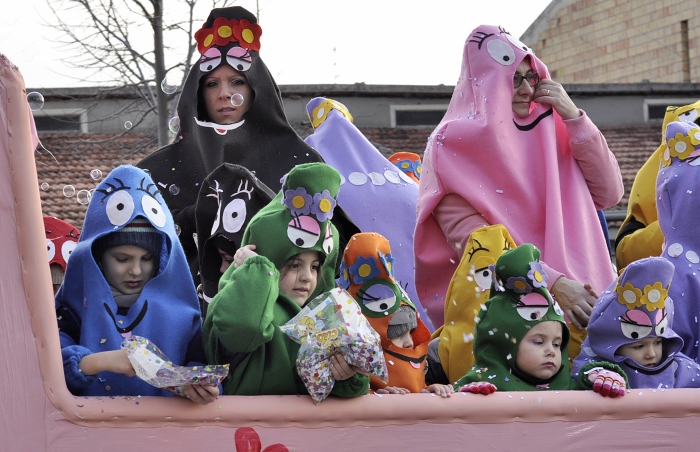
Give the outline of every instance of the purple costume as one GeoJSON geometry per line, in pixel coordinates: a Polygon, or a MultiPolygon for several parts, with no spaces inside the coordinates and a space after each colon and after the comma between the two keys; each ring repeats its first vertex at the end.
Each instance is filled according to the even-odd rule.
{"type": "Polygon", "coordinates": [[[700,388],[700,366],[681,352],[683,341],[672,329],[674,317],[674,304],[668,294],[675,268],[665,258],[651,257],[631,263],[623,272],[619,279],[603,293],[594,307],[588,327],[588,334],[582,345],[581,352],[574,362],[571,375],[576,378],[580,369],[589,362],[604,360],[619,365],[628,376],[630,388],[700,388]],[[616,354],[619,347],[653,337],[662,337],[662,358],[656,366],[650,367],[636,361],[632,358],[616,354]]]}
{"type": "Polygon", "coordinates": [[[329,99],[319,97],[311,100],[307,106],[307,111],[315,132],[304,140],[321,155],[326,163],[335,168],[341,175],[342,183],[337,202],[362,232],[378,232],[389,240],[395,260],[394,274],[396,279],[405,290],[416,307],[421,319],[431,331],[434,329],[417,296],[414,279],[413,235],[416,223],[416,205],[418,193],[418,185],[380,153],[352,123],[352,117],[343,104],[329,99]]]}
{"type": "Polygon", "coordinates": [[[682,352],[696,362],[698,358],[698,340],[700,340],[700,325],[697,320],[700,315],[700,238],[697,232],[697,213],[700,208],[700,138],[700,129],[694,123],[680,122],[670,122],[666,129],[666,147],[661,156],[661,165],[657,179],[656,189],[659,224],[665,240],[662,256],[669,260],[675,267],[675,278],[668,295],[674,300],[677,314],[673,328],[684,341],[682,352]]]}

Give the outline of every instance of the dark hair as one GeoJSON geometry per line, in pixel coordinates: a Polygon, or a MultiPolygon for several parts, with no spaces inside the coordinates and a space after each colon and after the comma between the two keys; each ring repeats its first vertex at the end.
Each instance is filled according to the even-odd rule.
{"type": "MultiPolygon", "coordinates": [[[[280,269],[280,278],[284,278],[288,273],[290,269],[290,266],[298,260],[301,253],[297,253],[286,260],[280,269]]],[[[325,283],[323,275],[322,268],[326,258],[325,254],[319,251],[316,251],[318,257],[319,263],[319,269],[317,272],[317,283],[325,283]]]]}

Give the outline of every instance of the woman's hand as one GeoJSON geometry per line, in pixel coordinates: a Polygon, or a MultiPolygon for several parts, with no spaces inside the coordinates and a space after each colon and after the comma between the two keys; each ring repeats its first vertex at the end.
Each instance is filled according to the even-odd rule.
{"type": "Polygon", "coordinates": [[[234,255],[233,262],[234,268],[237,268],[241,266],[247,258],[259,255],[252,250],[256,250],[256,245],[249,244],[238,249],[234,255]]]}
{"type": "Polygon", "coordinates": [[[473,382],[461,387],[458,392],[471,392],[469,393],[488,395],[493,393],[497,391],[497,387],[491,383],[483,382],[473,382]]]}
{"type": "Polygon", "coordinates": [[[433,384],[429,386],[421,391],[423,393],[433,393],[440,396],[440,397],[445,398],[450,397],[454,392],[452,385],[433,384]]]}
{"type": "Polygon", "coordinates": [[[585,328],[588,324],[593,307],[597,300],[597,296],[589,284],[585,286],[575,281],[562,276],[556,280],[550,291],[573,325],[579,329],[585,328]]]}
{"type": "Polygon", "coordinates": [[[217,386],[207,385],[184,385],[185,396],[193,402],[193,403],[205,405],[211,403],[217,398],[219,394],[219,390],[217,386]]]}
{"type": "Polygon", "coordinates": [[[390,386],[386,386],[385,388],[375,390],[375,393],[380,394],[401,394],[399,395],[409,394],[410,392],[408,389],[390,386]]]}
{"type": "Polygon", "coordinates": [[[619,396],[624,397],[626,390],[626,386],[624,378],[617,373],[600,367],[596,367],[587,372],[588,380],[593,383],[593,391],[604,397],[614,398],[619,396]]]}
{"type": "Polygon", "coordinates": [[[533,101],[537,103],[542,103],[551,105],[563,120],[579,118],[581,113],[564,89],[562,85],[550,79],[541,79],[533,95],[533,101]]]}

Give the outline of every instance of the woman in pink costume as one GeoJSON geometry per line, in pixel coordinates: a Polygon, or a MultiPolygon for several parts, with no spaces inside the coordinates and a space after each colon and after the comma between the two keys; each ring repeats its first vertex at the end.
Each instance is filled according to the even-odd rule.
{"type": "Polygon", "coordinates": [[[532,243],[542,251],[542,260],[547,263],[548,286],[575,327],[585,326],[597,296],[615,277],[596,211],[617,204],[624,191],[619,167],[603,136],[582,110],[577,108],[561,85],[551,80],[547,68],[528,47],[498,26],[479,26],[469,36],[465,45],[461,73],[446,115],[430,137],[425,153],[417,207],[418,221],[415,235],[416,283],[419,297],[435,326],[442,324],[444,298],[450,279],[460,260],[463,247],[472,231],[486,224],[504,224],[517,244],[532,243]]]}

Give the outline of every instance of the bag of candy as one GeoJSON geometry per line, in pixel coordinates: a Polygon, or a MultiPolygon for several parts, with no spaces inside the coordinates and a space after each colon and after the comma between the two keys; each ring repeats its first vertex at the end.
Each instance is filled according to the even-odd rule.
{"type": "Polygon", "coordinates": [[[378,334],[373,330],[357,304],[347,292],[338,288],[320,295],[307,303],[300,313],[280,328],[294,341],[301,344],[296,362],[298,373],[314,401],[317,405],[328,396],[332,390],[335,382],[330,369],[330,357],[340,352],[349,364],[384,381],[388,381],[388,373],[378,334]]]}
{"type": "Polygon", "coordinates": [[[138,377],[153,386],[171,391],[180,396],[185,396],[183,385],[219,385],[229,373],[229,364],[221,365],[191,366],[191,367],[174,365],[158,347],[146,338],[138,336],[131,336],[124,339],[121,348],[127,350],[128,357],[138,377]]]}

